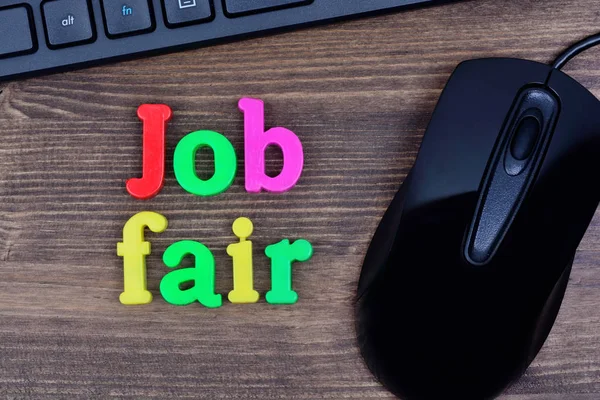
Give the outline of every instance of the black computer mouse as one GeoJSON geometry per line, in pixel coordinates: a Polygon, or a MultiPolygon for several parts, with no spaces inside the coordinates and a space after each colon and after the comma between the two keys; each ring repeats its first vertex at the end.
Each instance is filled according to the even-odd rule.
{"type": "Polygon", "coordinates": [[[386,387],[403,399],[490,399],[498,395],[525,371],[541,348],[555,321],[566,289],[575,253],[600,201],[600,102],[573,78],[547,65],[518,59],[483,59],[467,61],[457,67],[441,96],[427,130],[415,164],[383,218],[368,251],[359,282],[357,298],[357,325],[359,345],[369,368],[386,387]]]}

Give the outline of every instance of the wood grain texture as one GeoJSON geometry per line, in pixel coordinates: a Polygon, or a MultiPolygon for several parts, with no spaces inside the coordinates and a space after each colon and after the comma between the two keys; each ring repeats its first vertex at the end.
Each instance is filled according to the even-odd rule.
{"type": "MultiPolygon", "coordinates": [[[[0,397],[5,398],[36,398],[361,399],[392,399],[363,366],[355,342],[352,301],[364,254],[382,214],[413,163],[425,129],[440,92],[454,67],[464,59],[492,56],[514,56],[547,62],[568,44],[600,29],[597,0],[474,0],[456,4],[342,23],[259,39],[0,85],[0,291],[0,397]],[[234,144],[243,169],[243,121],[235,103],[245,95],[265,100],[267,126],[285,126],[297,132],[305,146],[306,165],[302,179],[292,191],[281,195],[245,193],[241,173],[227,193],[211,198],[199,198],[182,191],[171,172],[174,146],[187,132],[207,128],[224,133],[234,144]],[[214,252],[217,264],[217,291],[226,294],[231,288],[231,262],[224,249],[232,241],[231,222],[242,214],[254,220],[256,287],[264,298],[256,305],[225,305],[214,311],[195,305],[179,308],[166,304],[159,295],[158,284],[166,270],[159,257],[170,243],[183,239],[201,240],[214,252]],[[147,234],[154,251],[148,259],[149,287],[156,297],[152,305],[127,308],[117,301],[122,288],[122,262],[115,250],[124,222],[137,211],[159,211],[169,218],[170,228],[161,235],[147,234]],[[125,194],[124,181],[141,173],[141,127],[135,113],[139,103],[165,102],[175,110],[168,134],[167,180],[161,195],[147,202],[137,201],[125,194]],[[270,284],[268,260],[261,254],[266,245],[287,238],[305,237],[315,245],[315,257],[294,270],[294,284],[301,297],[298,305],[274,308],[263,301],[270,284]]],[[[547,343],[525,376],[506,393],[505,400],[600,399],[600,219],[596,218],[581,244],[562,309],[547,343]]],[[[600,97],[600,47],[581,56],[568,65],[567,71],[600,97]]],[[[206,160],[198,168],[209,170],[206,160]]]]}

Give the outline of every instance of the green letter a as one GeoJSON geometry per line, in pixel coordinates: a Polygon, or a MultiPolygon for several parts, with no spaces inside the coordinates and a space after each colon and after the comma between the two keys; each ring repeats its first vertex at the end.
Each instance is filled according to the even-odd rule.
{"type": "Polygon", "coordinates": [[[184,257],[188,255],[194,256],[195,260],[195,267],[178,269],[168,273],[163,278],[160,284],[160,291],[164,299],[169,303],[175,305],[187,305],[192,303],[196,300],[205,306],[211,308],[216,308],[222,305],[221,294],[214,294],[215,286],[215,263],[213,255],[207,247],[201,243],[194,241],[180,241],[173,244],[167,248],[163,255],[163,261],[165,265],[171,268],[179,266],[184,257]],[[194,284],[190,289],[182,290],[179,285],[193,280],[194,284]]]}

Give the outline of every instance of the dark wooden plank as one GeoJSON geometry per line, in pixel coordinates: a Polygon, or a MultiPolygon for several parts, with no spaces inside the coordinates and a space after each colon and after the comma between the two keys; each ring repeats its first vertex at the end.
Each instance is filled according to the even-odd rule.
{"type": "MultiPolygon", "coordinates": [[[[414,161],[424,131],[443,85],[458,62],[474,57],[513,56],[548,62],[567,44],[599,29],[600,17],[595,0],[502,1],[478,0],[344,23],[228,45],[4,84],[0,96],[0,351],[0,396],[8,398],[82,398],[325,399],[383,399],[392,397],[372,379],[358,355],[353,327],[352,301],[364,253],[383,212],[414,161]],[[298,187],[283,195],[245,193],[241,173],[227,193],[208,199],[191,196],[178,186],[172,172],[172,153],[178,140],[194,129],[212,129],[223,133],[235,144],[242,172],[242,116],[235,103],[245,95],[265,100],[268,126],[287,126],[300,136],[306,148],[306,168],[298,187]],[[265,246],[284,238],[305,237],[316,246],[313,260],[295,268],[295,286],[301,297],[297,305],[277,308],[264,303],[240,306],[225,302],[222,308],[210,311],[198,305],[178,308],[164,303],[157,290],[165,269],[159,257],[167,246],[178,239],[199,239],[213,250],[217,263],[217,290],[225,295],[231,287],[231,262],[224,249],[232,241],[231,222],[243,214],[254,221],[256,287],[263,295],[269,287],[268,263],[262,252],[265,246]],[[126,218],[141,210],[160,211],[169,218],[170,228],[161,235],[149,235],[154,253],[148,258],[149,284],[156,300],[149,306],[126,308],[117,301],[122,287],[122,261],[114,252],[126,218]],[[140,126],[134,111],[143,102],[165,102],[176,112],[168,133],[168,177],[162,194],[146,203],[127,196],[123,181],[140,173],[140,126]]],[[[581,245],[563,307],[548,342],[523,379],[513,386],[504,398],[512,400],[565,399],[591,400],[600,397],[600,224],[596,218],[581,245]]],[[[600,96],[600,48],[576,58],[566,70],[600,96]]]]}

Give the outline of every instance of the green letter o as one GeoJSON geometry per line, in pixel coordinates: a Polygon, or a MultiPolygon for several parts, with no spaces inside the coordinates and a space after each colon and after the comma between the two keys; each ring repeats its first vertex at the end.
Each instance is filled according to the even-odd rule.
{"type": "Polygon", "coordinates": [[[174,154],[174,170],[176,179],[183,189],[190,193],[201,196],[212,196],[227,190],[234,180],[237,168],[237,160],[234,148],[229,140],[219,133],[207,130],[202,130],[189,133],[177,144],[174,154]],[[195,164],[197,151],[203,147],[211,147],[214,153],[214,165],[215,171],[213,176],[207,180],[203,180],[197,177],[195,164]]]}

